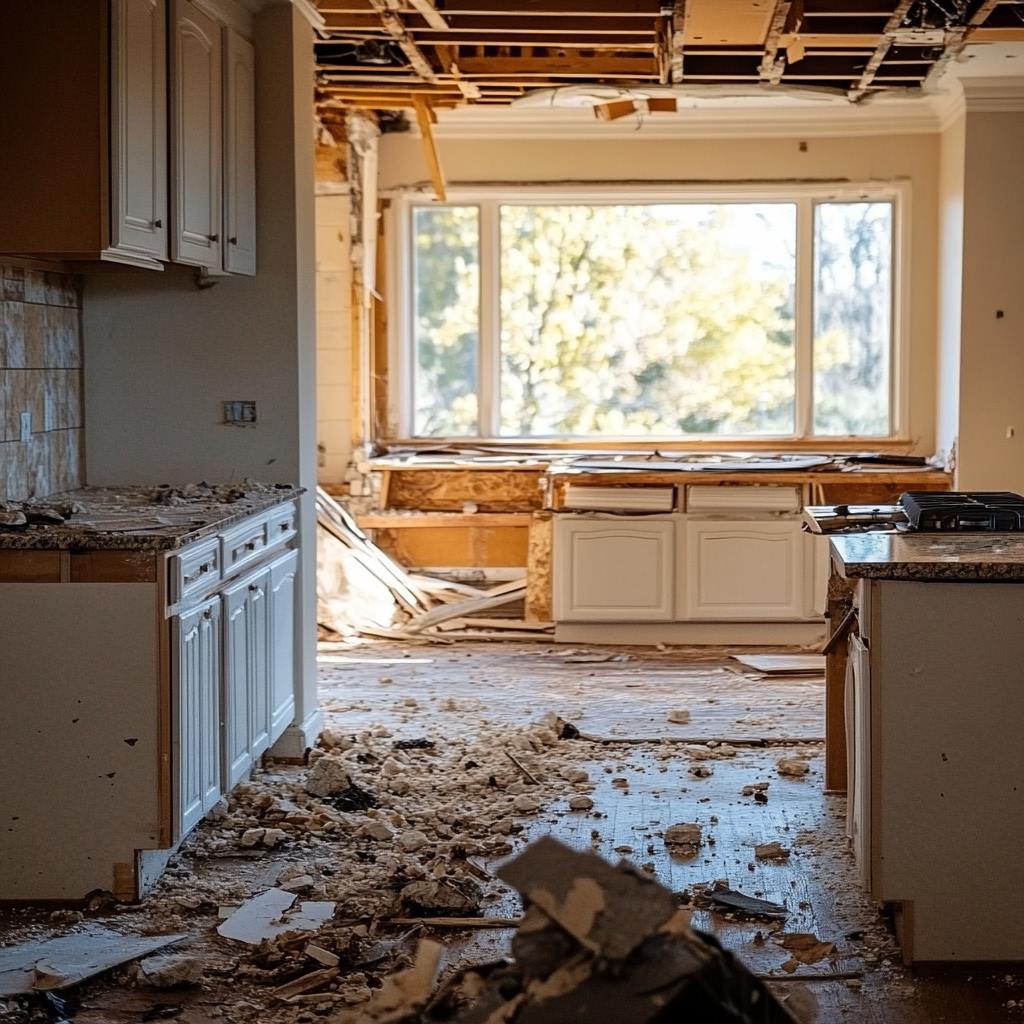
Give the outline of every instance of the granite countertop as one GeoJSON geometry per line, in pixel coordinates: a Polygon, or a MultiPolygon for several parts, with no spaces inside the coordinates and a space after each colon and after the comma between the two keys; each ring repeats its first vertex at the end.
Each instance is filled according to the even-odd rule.
{"type": "Polygon", "coordinates": [[[844,577],[914,581],[958,581],[1024,580],[1024,533],[909,533],[896,531],[829,536],[831,549],[844,577]]]}
{"type": "Polygon", "coordinates": [[[50,496],[37,502],[44,506],[72,503],[79,508],[64,523],[0,529],[0,550],[173,550],[220,531],[247,517],[297,498],[304,492],[301,487],[246,483],[235,486],[215,486],[195,485],[179,489],[140,487],[87,488],[50,496]]]}

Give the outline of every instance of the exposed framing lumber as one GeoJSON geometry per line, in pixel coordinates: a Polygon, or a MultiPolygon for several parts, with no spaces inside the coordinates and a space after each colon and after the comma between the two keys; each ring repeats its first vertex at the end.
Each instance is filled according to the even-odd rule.
{"type": "Polygon", "coordinates": [[[467,80],[463,77],[453,55],[452,48],[448,45],[436,45],[435,51],[446,74],[450,76],[461,93],[466,99],[472,101],[481,99],[482,94],[480,88],[474,83],[467,80]]]}
{"type": "Polygon", "coordinates": [[[684,68],[684,46],[687,10],[687,0],[675,0],[672,18],[672,45],[671,68],[671,81],[677,84],[683,82],[684,68]]]}
{"type": "Polygon", "coordinates": [[[925,85],[929,85],[941,75],[950,62],[962,52],[968,41],[972,30],[980,29],[999,4],[1001,0],[984,0],[965,26],[959,27],[948,33],[945,46],[942,55],[934,64],[925,80],[925,85]]]}
{"type": "Polygon", "coordinates": [[[882,38],[878,45],[875,49],[853,90],[854,96],[861,96],[874,79],[885,58],[894,43],[893,35],[900,27],[914,0],[900,0],[895,9],[887,21],[882,33],[882,38]]]}
{"type": "Polygon", "coordinates": [[[413,100],[418,123],[423,142],[425,155],[435,194],[437,199],[442,202],[446,200],[446,184],[440,160],[432,127],[435,117],[428,101],[420,96],[415,96],[413,100]]]}
{"type": "Polygon", "coordinates": [[[402,51],[417,74],[424,80],[430,82],[436,81],[436,75],[431,65],[410,34],[401,18],[390,6],[388,0],[369,0],[380,17],[382,25],[402,51]]]}
{"type": "Polygon", "coordinates": [[[781,81],[785,67],[785,58],[779,55],[781,40],[790,18],[793,0],[776,0],[759,69],[760,80],[772,85],[778,85],[781,81]]]}
{"type": "Polygon", "coordinates": [[[447,30],[450,26],[444,17],[437,9],[432,0],[409,0],[411,5],[427,22],[433,28],[442,30],[447,30]]]}

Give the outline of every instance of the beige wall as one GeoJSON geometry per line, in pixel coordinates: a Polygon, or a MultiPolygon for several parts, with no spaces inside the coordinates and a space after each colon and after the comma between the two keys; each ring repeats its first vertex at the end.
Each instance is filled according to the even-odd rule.
{"type": "Polygon", "coordinates": [[[76,275],[43,272],[9,264],[0,264],[0,500],[23,500],[79,487],[84,479],[82,384],[81,378],[80,281],[76,275]],[[30,439],[21,441],[21,416],[24,411],[31,416],[30,439]]]}
{"type": "MultiPolygon", "coordinates": [[[[936,271],[939,140],[938,134],[808,138],[803,152],[799,138],[721,139],[568,138],[561,140],[439,138],[440,154],[447,179],[451,184],[493,181],[533,182],[580,181],[662,181],[909,180],[911,187],[910,316],[909,339],[909,432],[915,452],[931,454],[935,446],[936,392],[936,271]]],[[[386,189],[421,182],[428,178],[420,139],[410,134],[382,135],[380,146],[381,186],[386,189]]]]}
{"type": "Polygon", "coordinates": [[[351,206],[348,194],[319,194],[316,198],[316,293],[317,315],[317,409],[318,477],[321,483],[343,484],[352,449],[352,365],[351,340],[352,318],[351,295],[352,277],[350,216],[351,206]]]}
{"type": "Polygon", "coordinates": [[[1024,172],[1024,112],[971,112],[969,100],[966,127],[964,169],[964,239],[958,468],[958,486],[964,489],[992,489],[1024,491],[1024,196],[1021,191],[1024,172]]]}

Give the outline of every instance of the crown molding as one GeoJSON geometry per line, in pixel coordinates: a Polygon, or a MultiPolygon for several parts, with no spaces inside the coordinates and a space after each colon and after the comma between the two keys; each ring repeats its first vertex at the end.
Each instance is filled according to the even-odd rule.
{"type": "Polygon", "coordinates": [[[941,131],[940,111],[928,97],[907,100],[854,104],[846,101],[797,107],[709,106],[683,108],[675,114],[624,118],[609,123],[597,119],[590,108],[535,107],[494,109],[467,107],[438,112],[439,120],[433,132],[440,139],[647,139],[795,138],[930,134],[941,131]]]}
{"type": "Polygon", "coordinates": [[[971,77],[965,76],[960,79],[963,97],[963,105],[967,112],[1024,112],[1024,77],[971,77]]]}
{"type": "Polygon", "coordinates": [[[322,14],[318,10],[314,0],[238,0],[253,16],[265,8],[273,6],[289,5],[296,9],[310,24],[318,33],[322,33],[326,26],[326,22],[322,14]]]}

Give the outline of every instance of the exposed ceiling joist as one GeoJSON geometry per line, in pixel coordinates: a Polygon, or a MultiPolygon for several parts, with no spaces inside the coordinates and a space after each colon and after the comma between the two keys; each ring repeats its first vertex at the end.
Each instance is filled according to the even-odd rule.
{"type": "Polygon", "coordinates": [[[433,131],[433,124],[436,118],[428,100],[418,95],[413,97],[414,107],[424,147],[425,156],[436,197],[441,202],[446,201],[446,184],[436,144],[436,140],[433,131]]]}
{"type": "Polygon", "coordinates": [[[780,41],[790,23],[795,0],[776,0],[765,38],[763,54],[759,69],[761,80],[772,85],[779,85],[785,68],[785,58],[779,54],[781,46],[780,41]]]}
{"type": "Polygon", "coordinates": [[[381,20],[382,25],[405,55],[413,69],[426,81],[435,81],[435,73],[432,67],[407,30],[401,18],[391,6],[388,0],[369,0],[381,20]]]}
{"type": "Polygon", "coordinates": [[[901,27],[912,5],[915,0],[899,0],[895,9],[887,20],[880,40],[853,89],[853,95],[861,95],[874,80],[885,58],[893,44],[893,36],[901,27]]]}

